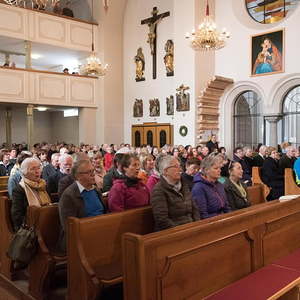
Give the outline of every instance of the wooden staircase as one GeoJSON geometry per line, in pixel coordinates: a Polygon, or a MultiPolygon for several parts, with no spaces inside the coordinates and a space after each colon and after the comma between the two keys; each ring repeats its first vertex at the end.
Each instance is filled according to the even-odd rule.
{"type": "Polygon", "coordinates": [[[209,81],[206,88],[201,92],[197,102],[197,124],[196,122],[197,130],[197,140],[199,144],[205,144],[208,140],[212,133],[218,134],[219,126],[219,107],[220,99],[223,94],[225,89],[230,85],[234,83],[233,79],[228,78],[219,76],[214,76],[212,80],[209,81]]]}

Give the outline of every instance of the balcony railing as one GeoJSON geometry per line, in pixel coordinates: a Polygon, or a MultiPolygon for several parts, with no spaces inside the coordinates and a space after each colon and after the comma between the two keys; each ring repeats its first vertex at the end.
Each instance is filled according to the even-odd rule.
{"type": "Polygon", "coordinates": [[[96,107],[95,99],[97,99],[99,94],[97,77],[85,76],[34,70],[29,69],[9,68],[0,67],[0,102],[21,103],[42,105],[56,105],[78,107],[96,107]]]}

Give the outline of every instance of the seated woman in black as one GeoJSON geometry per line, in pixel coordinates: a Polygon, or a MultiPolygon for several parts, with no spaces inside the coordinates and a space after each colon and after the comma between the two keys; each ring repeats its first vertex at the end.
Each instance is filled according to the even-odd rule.
{"type": "Polygon", "coordinates": [[[251,204],[248,199],[247,189],[247,185],[241,181],[241,180],[243,176],[243,170],[241,164],[238,162],[231,162],[229,166],[229,178],[227,178],[224,184],[227,197],[229,204],[230,205],[232,210],[235,210],[245,208],[251,205],[251,204]]]}
{"type": "Polygon", "coordinates": [[[279,158],[278,153],[276,149],[272,147],[268,147],[268,153],[270,153],[270,156],[264,160],[264,162],[261,171],[262,180],[267,186],[271,188],[271,190],[268,196],[267,195],[267,200],[269,201],[277,199],[281,196],[284,195],[284,178],[280,170],[279,165],[279,158]]]}

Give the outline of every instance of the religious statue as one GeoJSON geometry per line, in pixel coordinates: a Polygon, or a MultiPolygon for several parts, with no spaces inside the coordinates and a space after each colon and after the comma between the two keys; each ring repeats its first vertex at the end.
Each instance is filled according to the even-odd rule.
{"type": "Polygon", "coordinates": [[[143,100],[141,99],[135,99],[135,101],[133,109],[133,116],[136,117],[143,117],[143,100]]]}
{"type": "Polygon", "coordinates": [[[143,81],[145,80],[144,76],[145,64],[145,60],[144,55],[142,51],[142,47],[138,48],[136,56],[135,55],[134,59],[136,66],[136,77],[135,79],[138,83],[139,81],[143,81]]]}
{"type": "Polygon", "coordinates": [[[149,99],[150,108],[149,106],[150,110],[150,115],[151,117],[160,116],[160,106],[159,99],[155,98],[150,100],[149,99]]]}
{"type": "Polygon", "coordinates": [[[182,84],[175,90],[179,93],[176,93],[176,110],[179,111],[189,111],[190,109],[190,95],[189,93],[185,93],[185,91],[191,89],[187,86],[184,86],[184,84],[182,84]]]}
{"type": "Polygon", "coordinates": [[[167,115],[174,115],[174,97],[172,94],[171,96],[166,98],[167,110],[167,115]]]}
{"type": "Polygon", "coordinates": [[[172,40],[168,40],[165,45],[165,49],[166,53],[164,57],[164,61],[166,69],[166,75],[169,76],[174,76],[174,44],[172,40]]]}

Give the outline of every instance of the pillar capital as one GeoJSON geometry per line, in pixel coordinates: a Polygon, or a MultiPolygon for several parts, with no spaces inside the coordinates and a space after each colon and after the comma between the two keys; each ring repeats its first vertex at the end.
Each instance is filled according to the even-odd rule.
{"type": "Polygon", "coordinates": [[[266,115],[264,116],[265,120],[266,120],[270,123],[276,123],[282,119],[283,117],[283,115],[279,114],[269,114],[271,115],[266,115]]]}

